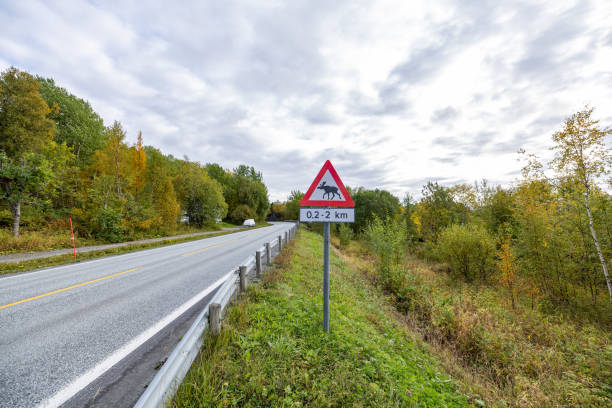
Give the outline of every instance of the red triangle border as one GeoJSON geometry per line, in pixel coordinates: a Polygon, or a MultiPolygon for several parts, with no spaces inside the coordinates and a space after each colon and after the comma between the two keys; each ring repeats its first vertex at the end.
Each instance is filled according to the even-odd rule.
{"type": "Polygon", "coordinates": [[[354,207],[355,205],[343,183],[329,160],[327,160],[317,175],[301,201],[299,206],[311,206],[334,207],[354,207]],[[319,182],[322,178],[327,170],[329,171],[346,201],[315,200],[311,200],[310,198],[315,190],[319,182]]]}

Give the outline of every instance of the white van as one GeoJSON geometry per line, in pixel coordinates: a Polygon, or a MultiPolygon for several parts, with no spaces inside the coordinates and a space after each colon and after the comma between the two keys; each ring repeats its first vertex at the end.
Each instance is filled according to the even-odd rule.
{"type": "Polygon", "coordinates": [[[243,222],[243,226],[251,227],[255,226],[255,222],[254,219],[247,219],[243,222]]]}

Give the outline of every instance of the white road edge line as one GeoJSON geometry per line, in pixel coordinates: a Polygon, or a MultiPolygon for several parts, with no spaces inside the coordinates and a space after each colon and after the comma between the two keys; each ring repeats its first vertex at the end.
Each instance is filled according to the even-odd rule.
{"type": "Polygon", "coordinates": [[[39,408],[47,408],[58,407],[83,389],[148,340],[215,289],[227,279],[234,271],[232,270],[219,279],[214,283],[193,297],[185,303],[151,327],[117,350],[107,358],[85,373],[77,378],[48,399],[36,406],[39,408]]]}

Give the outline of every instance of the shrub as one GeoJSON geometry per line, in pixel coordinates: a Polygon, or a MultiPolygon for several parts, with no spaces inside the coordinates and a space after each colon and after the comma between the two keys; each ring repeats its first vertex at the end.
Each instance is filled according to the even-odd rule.
{"type": "Polygon", "coordinates": [[[495,248],[494,241],[485,228],[474,224],[467,224],[463,225],[455,224],[441,231],[437,247],[439,254],[441,260],[448,263],[454,273],[462,275],[466,280],[471,281],[477,278],[486,280],[489,272],[494,264],[495,248]]]}
{"type": "Polygon", "coordinates": [[[10,211],[6,209],[2,209],[1,211],[0,209],[0,227],[12,227],[12,215],[10,211]]]}
{"type": "Polygon", "coordinates": [[[347,224],[343,223],[339,225],[338,231],[338,235],[340,243],[340,247],[342,248],[346,248],[349,244],[353,237],[353,231],[347,224]]]}
{"type": "Polygon", "coordinates": [[[94,227],[94,235],[108,242],[121,242],[124,238],[125,230],[121,224],[122,217],[121,213],[111,208],[101,209],[96,215],[94,227]]]}
{"type": "Polygon", "coordinates": [[[393,222],[389,219],[385,222],[376,217],[368,225],[364,233],[370,249],[376,260],[376,268],[384,285],[389,289],[393,290],[400,286],[401,277],[404,273],[401,263],[404,257],[405,251],[405,234],[400,223],[393,222]]]}

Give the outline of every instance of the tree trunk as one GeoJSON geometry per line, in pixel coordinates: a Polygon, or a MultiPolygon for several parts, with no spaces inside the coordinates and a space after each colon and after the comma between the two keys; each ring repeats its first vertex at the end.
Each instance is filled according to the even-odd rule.
{"type": "Polygon", "coordinates": [[[585,194],[585,205],[587,212],[589,220],[589,226],[592,237],[600,260],[606,281],[609,292],[610,299],[610,303],[612,306],[612,284],[610,280],[606,264],[601,248],[600,244],[597,238],[596,232],[594,228],[593,218],[591,213],[589,201],[589,187],[585,184],[586,189],[585,194]]]}
{"type": "Polygon", "coordinates": [[[19,235],[19,229],[21,213],[21,203],[22,202],[18,201],[16,202],[12,202],[9,204],[13,219],[13,227],[12,231],[14,237],[18,237],[19,235]]]}

